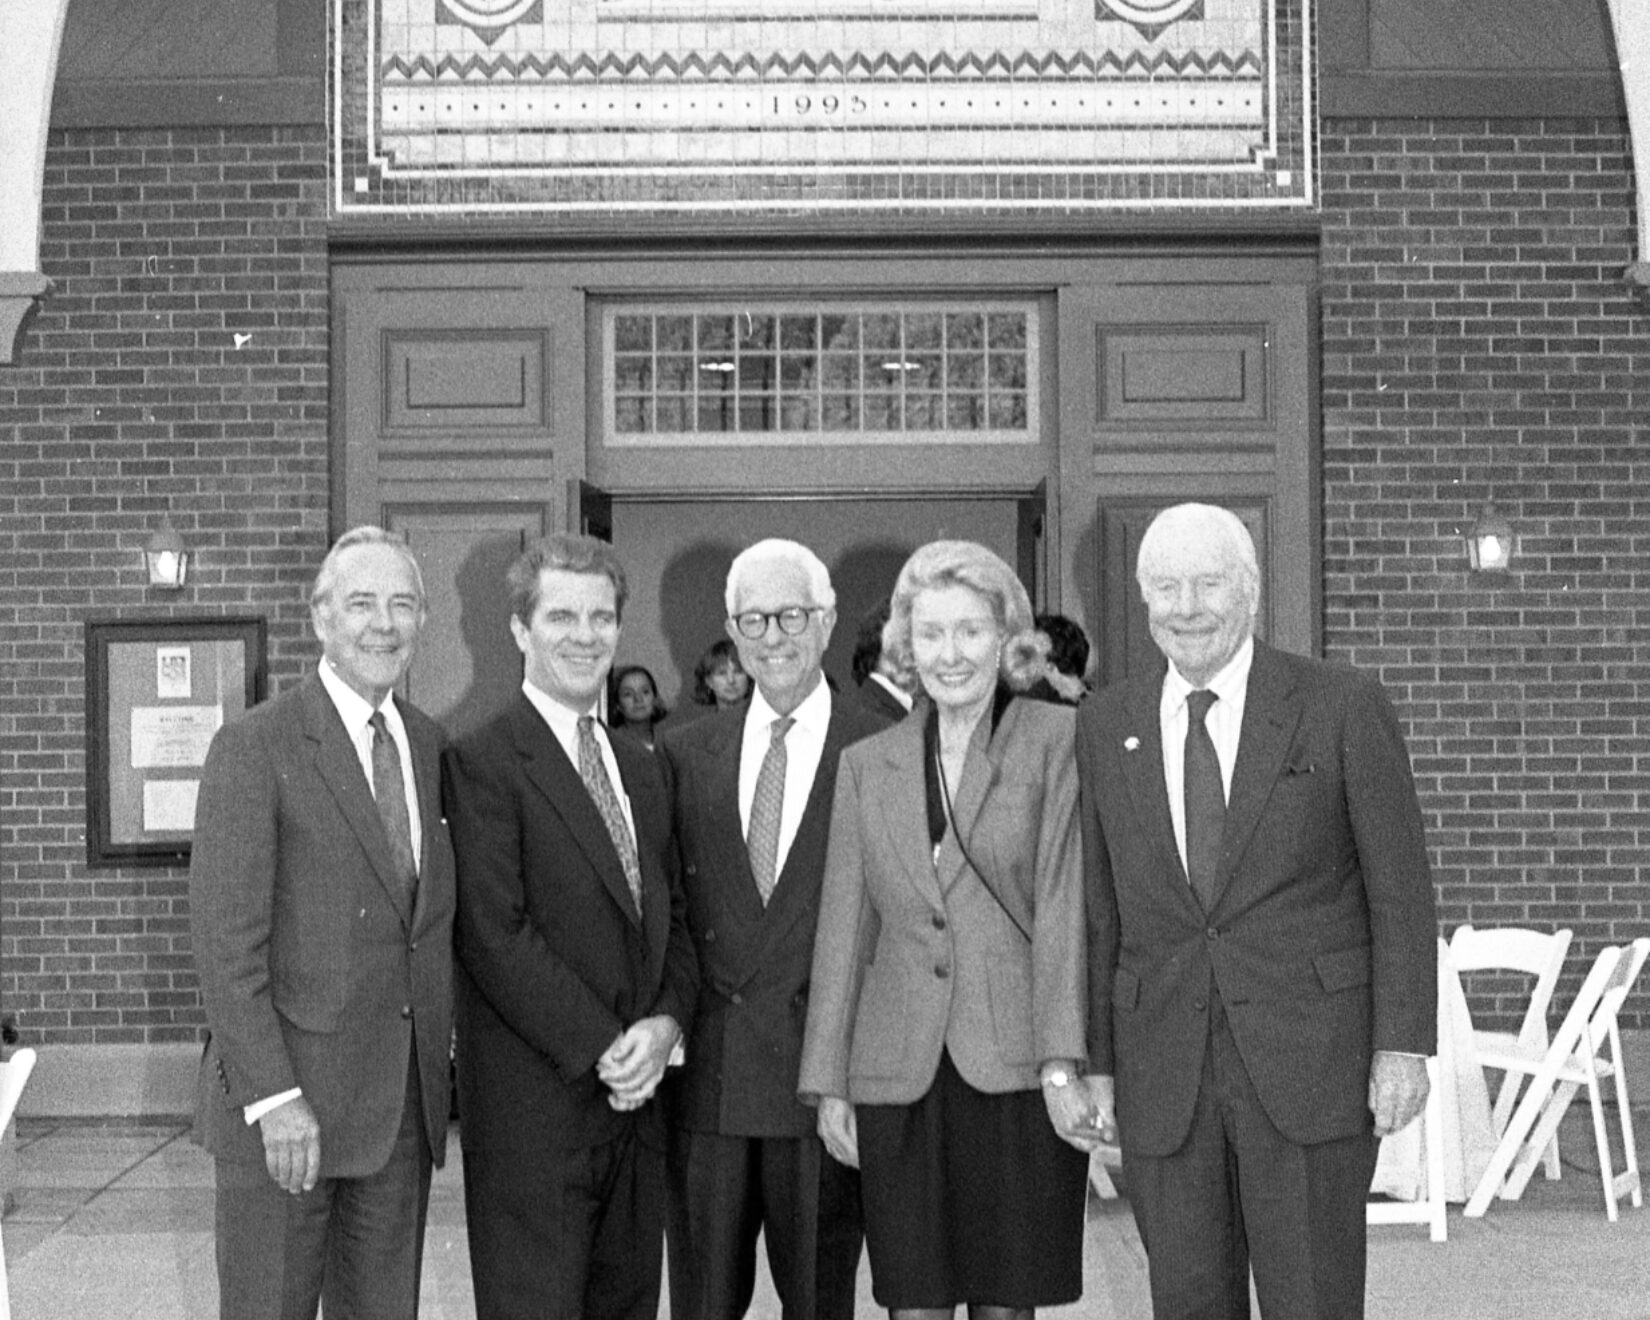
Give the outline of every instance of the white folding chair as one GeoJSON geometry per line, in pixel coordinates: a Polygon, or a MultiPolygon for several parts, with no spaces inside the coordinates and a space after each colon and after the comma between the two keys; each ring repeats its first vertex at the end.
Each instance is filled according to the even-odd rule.
{"type": "MultiPolygon", "coordinates": [[[[31,1048],[23,1048],[14,1052],[9,1060],[0,1064],[0,1134],[10,1125],[15,1114],[22,1093],[36,1062],[36,1051],[31,1048]]],[[[0,1236],[0,1320],[12,1320],[3,1243],[3,1236],[0,1236]]]]}
{"type": "Polygon", "coordinates": [[[1396,1200],[1371,1201],[1366,1204],[1366,1223],[1370,1225],[1404,1223],[1424,1223],[1428,1225],[1430,1240],[1435,1242],[1447,1241],[1446,1194],[1444,1166],[1441,1071],[1445,1066],[1445,1046],[1441,1038],[1439,1056],[1426,1059],[1430,1092],[1419,1120],[1422,1125],[1423,1161],[1426,1189],[1424,1197],[1414,1201],[1396,1200]]]}
{"type": "MultiPolygon", "coordinates": [[[[1474,1040],[1480,1065],[1504,1071],[1491,1116],[1498,1136],[1506,1130],[1527,1074],[1496,1060],[1510,1053],[1519,1059],[1540,1058],[1549,1047],[1548,1011],[1572,937],[1571,929],[1562,929],[1552,933],[1512,927],[1479,930],[1468,924],[1458,927],[1450,940],[1450,953],[1458,972],[1508,971],[1533,977],[1523,1019],[1516,1033],[1474,1028],[1474,1040]]],[[[1543,1171],[1549,1180],[1562,1176],[1556,1139],[1544,1150],[1543,1171]]]]}
{"type": "Polygon", "coordinates": [[[1464,1212],[1470,1217],[1482,1216],[1499,1187],[1502,1199],[1518,1199],[1580,1087],[1587,1086],[1608,1220],[1616,1222],[1618,1198],[1627,1194],[1635,1207],[1643,1204],[1633,1127],[1621,1057],[1617,1015],[1650,953],[1650,936],[1623,947],[1611,946],[1602,949],[1549,1047],[1538,1059],[1504,1054],[1496,1066],[1516,1068],[1531,1078],[1464,1212]],[[1620,1175],[1614,1174],[1600,1080],[1613,1076],[1625,1167],[1620,1175]]]}

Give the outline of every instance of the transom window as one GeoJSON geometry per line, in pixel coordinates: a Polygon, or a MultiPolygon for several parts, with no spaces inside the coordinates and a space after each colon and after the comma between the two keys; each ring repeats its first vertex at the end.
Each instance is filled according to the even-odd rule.
{"type": "Polygon", "coordinates": [[[1037,334],[1033,303],[1026,301],[960,304],[831,304],[730,306],[609,307],[605,315],[608,444],[620,445],[947,443],[1035,443],[1036,431],[1037,334]]]}

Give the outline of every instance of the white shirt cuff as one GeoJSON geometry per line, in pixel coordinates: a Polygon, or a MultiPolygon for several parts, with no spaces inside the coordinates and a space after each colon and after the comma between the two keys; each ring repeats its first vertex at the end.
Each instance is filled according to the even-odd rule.
{"type": "Polygon", "coordinates": [[[255,1124],[264,1116],[276,1108],[294,1098],[301,1096],[301,1088],[293,1088],[286,1091],[266,1098],[244,1107],[245,1122],[249,1126],[255,1124]]]}

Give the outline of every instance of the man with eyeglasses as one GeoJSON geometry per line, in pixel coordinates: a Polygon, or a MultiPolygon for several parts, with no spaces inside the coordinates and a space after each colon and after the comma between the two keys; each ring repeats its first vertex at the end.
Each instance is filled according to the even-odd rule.
{"type": "Polygon", "coordinates": [[[751,1305],[757,1236],[762,1235],[786,1320],[851,1320],[862,1236],[857,1173],[827,1156],[817,1135],[813,1111],[797,1101],[797,1086],[819,895],[838,758],[842,749],[887,723],[855,702],[836,700],[820,667],[837,617],[828,570],[812,552],[795,542],[765,539],[734,558],[726,585],[727,630],[756,689],[749,705],[664,733],[661,744],[701,983],[683,1069],[667,1085],[671,1117],[667,1220],[671,1313],[678,1320],[737,1320],[751,1305]]]}

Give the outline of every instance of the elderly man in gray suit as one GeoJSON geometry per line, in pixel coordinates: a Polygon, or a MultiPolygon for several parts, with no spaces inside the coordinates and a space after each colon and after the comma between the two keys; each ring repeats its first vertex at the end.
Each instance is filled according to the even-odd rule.
{"type": "Polygon", "coordinates": [[[857,1173],[825,1156],[811,1109],[798,1102],[797,1085],[820,890],[838,757],[845,746],[884,727],[885,719],[831,692],[820,667],[835,621],[835,596],[826,567],[795,541],[766,540],[745,549],[731,564],[726,587],[727,630],[756,689],[748,708],[722,712],[661,740],[702,983],[684,1070],[672,1085],[668,1236],[672,1314],[680,1320],[738,1320],[752,1301],[757,1235],[763,1233],[785,1320],[851,1320],[862,1234],[857,1173]]]}
{"type": "Polygon", "coordinates": [[[325,653],[316,674],[217,733],[202,773],[190,875],[191,929],[210,1036],[200,1071],[194,1135],[215,1157],[217,1254],[221,1315],[234,1320],[310,1320],[324,1297],[327,1320],[410,1320],[417,1314],[420,1262],[432,1166],[444,1157],[448,1116],[454,868],[439,795],[440,730],[392,691],[408,667],[426,611],[419,566],[401,539],[373,526],[340,537],[321,567],[311,597],[312,623],[325,653]]]}

